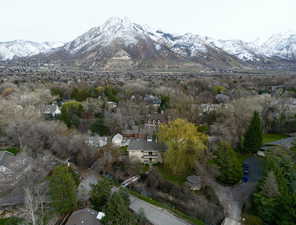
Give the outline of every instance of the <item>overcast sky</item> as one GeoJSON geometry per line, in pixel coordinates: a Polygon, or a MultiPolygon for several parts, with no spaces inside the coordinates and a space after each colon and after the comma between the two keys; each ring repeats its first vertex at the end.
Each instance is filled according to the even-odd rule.
{"type": "Polygon", "coordinates": [[[274,33],[283,32],[290,30],[296,30],[296,0],[177,0],[75,0],[1,0],[0,7],[0,41],[7,41],[19,39],[38,41],[69,41],[93,27],[98,26],[103,23],[110,17],[128,17],[133,21],[140,24],[158,28],[168,32],[181,33],[189,32],[224,39],[234,39],[253,40],[259,37],[266,37],[274,33]]]}

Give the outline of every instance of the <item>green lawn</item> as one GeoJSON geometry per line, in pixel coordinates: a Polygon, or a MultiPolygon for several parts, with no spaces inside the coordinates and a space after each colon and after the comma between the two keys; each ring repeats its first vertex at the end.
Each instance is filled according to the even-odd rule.
{"type": "Polygon", "coordinates": [[[263,144],[265,144],[279,140],[285,138],[290,137],[284,134],[264,134],[263,137],[263,144]]]}
{"type": "Polygon", "coordinates": [[[13,147],[5,149],[0,149],[0,151],[6,151],[11,153],[15,155],[19,152],[20,152],[20,149],[13,147]]]}
{"type": "Polygon", "coordinates": [[[190,175],[192,173],[190,173],[191,171],[187,173],[184,175],[174,175],[167,169],[161,165],[158,165],[157,168],[159,172],[162,176],[165,179],[175,184],[180,185],[184,184],[186,180],[186,177],[190,175]]]}
{"type": "Polygon", "coordinates": [[[21,223],[23,220],[19,218],[15,217],[10,217],[8,218],[0,218],[0,225],[17,225],[21,224],[21,223]]]}
{"type": "Polygon", "coordinates": [[[136,197],[153,205],[166,209],[171,212],[178,217],[183,219],[193,225],[204,225],[204,223],[200,220],[196,218],[189,216],[175,208],[166,204],[160,202],[154,199],[144,196],[139,193],[128,189],[128,192],[136,197]]]}

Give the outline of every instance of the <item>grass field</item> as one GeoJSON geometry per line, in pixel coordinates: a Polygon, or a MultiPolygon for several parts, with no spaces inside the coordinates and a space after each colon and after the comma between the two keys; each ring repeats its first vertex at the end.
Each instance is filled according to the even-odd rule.
{"type": "Polygon", "coordinates": [[[290,136],[288,136],[284,134],[264,134],[263,137],[263,144],[265,144],[276,141],[282,139],[289,137],[290,136]]]}

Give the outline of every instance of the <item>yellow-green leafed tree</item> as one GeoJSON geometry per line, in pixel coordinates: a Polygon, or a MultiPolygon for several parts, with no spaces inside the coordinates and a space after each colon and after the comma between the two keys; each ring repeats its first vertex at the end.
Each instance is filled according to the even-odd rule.
{"type": "Polygon", "coordinates": [[[201,152],[207,149],[207,135],[199,131],[197,126],[185,120],[181,119],[177,119],[167,124],[162,124],[159,129],[158,136],[159,140],[167,145],[168,149],[164,154],[164,163],[165,167],[169,169],[172,173],[176,175],[185,173],[189,170],[194,168],[197,160],[201,152]]]}

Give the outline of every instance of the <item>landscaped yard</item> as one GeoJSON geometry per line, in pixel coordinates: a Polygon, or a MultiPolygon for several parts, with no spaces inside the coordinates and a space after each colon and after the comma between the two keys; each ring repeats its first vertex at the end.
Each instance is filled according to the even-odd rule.
{"type": "Polygon", "coordinates": [[[265,144],[276,141],[282,139],[287,138],[290,136],[283,134],[264,134],[263,137],[263,144],[265,144]]]}
{"type": "Polygon", "coordinates": [[[20,149],[13,147],[5,149],[0,149],[0,151],[6,151],[11,153],[15,155],[19,152],[20,152],[20,149]]]}
{"type": "Polygon", "coordinates": [[[188,174],[182,175],[174,175],[167,169],[161,165],[158,165],[157,168],[159,172],[162,176],[165,179],[173,183],[179,185],[183,185],[181,184],[185,183],[187,175],[188,176],[192,174],[189,171],[188,174]]]}

